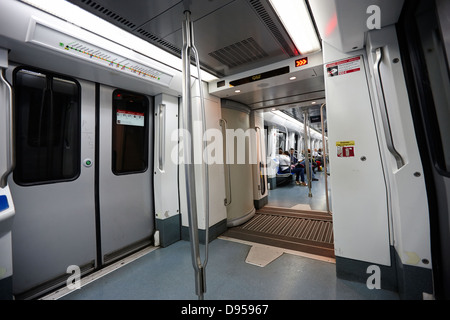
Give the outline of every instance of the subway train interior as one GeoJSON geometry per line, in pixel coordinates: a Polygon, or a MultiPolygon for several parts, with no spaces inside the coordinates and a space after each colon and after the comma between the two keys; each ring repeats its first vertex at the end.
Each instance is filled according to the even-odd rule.
{"type": "MultiPolygon", "coordinates": [[[[0,300],[15,300],[448,300],[450,296],[450,2],[445,0],[158,0],[147,1],[69,0],[1,0],[0,5],[0,300]]],[[[254,307],[245,312],[265,312],[254,307]]]]}

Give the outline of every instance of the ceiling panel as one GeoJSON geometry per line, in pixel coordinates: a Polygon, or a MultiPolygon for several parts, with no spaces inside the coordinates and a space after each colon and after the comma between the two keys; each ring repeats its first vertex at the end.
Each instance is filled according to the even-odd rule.
{"type": "Polygon", "coordinates": [[[363,48],[367,32],[369,31],[367,23],[373,11],[367,9],[371,6],[378,6],[380,15],[380,27],[388,26],[397,22],[402,10],[404,0],[308,0],[313,15],[322,40],[328,43],[343,52],[349,52],[363,48]]]}
{"type": "MultiPolygon", "coordinates": [[[[185,2],[190,4],[191,19],[194,25],[195,43],[198,50],[202,67],[220,78],[266,66],[276,62],[298,56],[296,48],[267,0],[192,0],[185,2]]],[[[127,31],[177,56],[181,56],[182,40],[181,26],[184,18],[185,0],[129,0],[125,1],[113,0],[67,0],[127,31]]],[[[243,103],[254,109],[281,109],[302,121],[302,109],[311,106],[311,112],[316,112],[310,102],[321,103],[325,97],[324,91],[323,68],[319,66],[297,74],[289,74],[297,76],[297,81],[280,81],[281,77],[250,85],[248,89],[239,94],[232,94],[224,97],[243,103]]]]}
{"type": "MultiPolygon", "coordinates": [[[[290,38],[267,0],[197,0],[195,1],[186,1],[190,4],[191,18],[194,24],[196,46],[198,50],[202,67],[206,70],[220,77],[229,75],[259,67],[281,60],[299,55],[290,38]],[[231,62],[223,57],[234,57],[231,62]]],[[[125,1],[111,0],[68,0],[92,13],[177,56],[181,56],[182,40],[181,26],[184,17],[185,1],[173,0],[129,0],[125,1]]]]}
{"type": "MultiPolygon", "coordinates": [[[[205,64],[211,67],[219,73],[225,75],[235,73],[289,58],[289,56],[280,46],[270,31],[258,17],[246,1],[234,1],[214,12],[199,19],[194,21],[195,38],[196,46],[200,53],[200,60],[205,64]],[[223,59],[220,59],[222,53],[223,59]]],[[[164,39],[179,46],[182,46],[181,30],[178,30],[164,39]]]]}
{"type": "Polygon", "coordinates": [[[133,0],[119,1],[117,0],[67,0],[94,14],[106,20],[123,28],[128,31],[134,30],[148,21],[171,9],[171,8],[182,1],[178,0],[153,1],[133,0]]]}
{"type": "MultiPolygon", "coordinates": [[[[184,17],[185,6],[183,1],[180,2],[167,11],[150,20],[139,28],[141,28],[161,38],[165,38],[170,35],[176,32],[181,35],[181,28],[184,17]]],[[[196,23],[198,21],[210,15],[216,16],[216,11],[220,12],[224,8],[229,6],[229,4],[234,2],[237,0],[210,0],[204,1],[191,1],[190,9],[191,15],[191,20],[196,23]]],[[[177,44],[181,49],[182,45],[181,41],[177,44]]]]}

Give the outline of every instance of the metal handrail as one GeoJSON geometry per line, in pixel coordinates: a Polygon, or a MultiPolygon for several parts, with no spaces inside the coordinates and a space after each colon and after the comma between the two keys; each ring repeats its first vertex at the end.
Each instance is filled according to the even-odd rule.
{"type": "Polygon", "coordinates": [[[2,69],[0,73],[0,81],[4,83],[7,89],[9,95],[7,112],[8,114],[8,125],[6,141],[8,142],[8,156],[7,169],[3,174],[0,179],[0,187],[3,188],[7,186],[8,177],[14,169],[15,165],[14,142],[14,127],[13,104],[13,94],[12,89],[10,85],[6,80],[4,74],[4,69],[2,69]]]}
{"type": "Polygon", "coordinates": [[[327,213],[332,214],[330,210],[329,200],[328,193],[328,184],[327,163],[326,144],[325,135],[324,120],[323,113],[323,109],[326,105],[327,104],[323,103],[320,108],[321,119],[322,133],[322,145],[323,151],[322,153],[323,157],[322,157],[325,175],[325,191],[326,199],[327,213]]]}
{"type": "Polygon", "coordinates": [[[225,159],[226,177],[226,187],[227,185],[226,192],[226,197],[224,200],[224,204],[225,206],[229,206],[232,202],[231,178],[231,173],[230,164],[228,163],[226,150],[228,149],[227,146],[227,141],[226,137],[227,133],[227,121],[224,119],[219,119],[220,125],[225,129],[225,133],[223,134],[224,140],[224,147],[225,151],[224,155],[225,159]]]}
{"type": "Polygon", "coordinates": [[[262,140],[261,128],[257,126],[256,125],[255,130],[258,134],[257,149],[257,164],[259,181],[260,185],[259,186],[259,192],[262,197],[266,192],[264,179],[261,174],[261,164],[263,157],[262,150],[261,146],[262,140]]]}
{"type": "Polygon", "coordinates": [[[158,119],[159,133],[159,147],[158,154],[159,164],[158,166],[160,171],[162,172],[164,171],[165,163],[165,121],[166,105],[164,104],[160,104],[159,107],[158,119]]]}
{"type": "Polygon", "coordinates": [[[304,145],[305,161],[305,166],[307,175],[308,185],[308,191],[309,189],[308,197],[312,197],[311,182],[312,181],[311,176],[311,172],[309,163],[308,150],[308,144],[307,140],[308,136],[308,128],[307,123],[308,115],[308,111],[304,111],[304,137],[305,141],[304,145]]]}
{"type": "MultiPolygon", "coordinates": [[[[196,294],[202,299],[204,290],[203,289],[202,278],[203,280],[199,250],[198,228],[197,213],[195,186],[194,155],[192,146],[188,143],[187,139],[183,139],[184,145],[185,171],[187,207],[191,248],[191,253],[192,263],[195,273],[196,294]]],[[[192,133],[192,106],[191,97],[190,74],[190,54],[191,50],[190,46],[191,42],[190,33],[188,31],[190,27],[190,21],[189,12],[185,12],[185,19],[182,26],[183,32],[183,48],[182,52],[183,68],[182,104],[183,108],[183,116],[184,128],[187,132],[192,133]]]]}
{"type": "Polygon", "coordinates": [[[386,101],[383,87],[380,66],[383,58],[382,47],[375,49],[376,56],[376,60],[374,65],[375,77],[375,82],[380,105],[380,109],[385,137],[386,137],[387,147],[390,152],[394,157],[397,163],[397,169],[399,169],[405,165],[405,163],[402,157],[399,152],[395,148],[392,134],[388,115],[386,101]]]}
{"type": "MultiPolygon", "coordinates": [[[[205,258],[203,262],[201,260],[199,246],[198,224],[195,180],[195,175],[193,146],[187,143],[193,139],[183,139],[184,145],[185,169],[187,206],[189,225],[192,264],[195,272],[195,279],[196,293],[200,301],[203,300],[206,289],[206,276],[205,269],[208,257],[209,229],[209,187],[207,166],[204,174],[205,192],[206,233],[205,250],[205,258]]],[[[183,67],[182,94],[183,117],[184,129],[192,136],[193,129],[192,104],[191,98],[192,96],[190,82],[190,63],[191,51],[195,55],[198,73],[198,78],[200,86],[201,106],[203,114],[203,128],[205,132],[206,122],[199,64],[198,53],[193,42],[193,26],[190,17],[190,11],[186,10],[184,13],[185,18],[182,25],[183,43],[182,55],[183,67]]]]}
{"type": "MultiPolygon", "coordinates": [[[[208,162],[203,161],[204,182],[205,218],[205,255],[203,263],[203,268],[204,270],[208,261],[209,225],[209,173],[208,162]]],[[[195,44],[193,28],[193,24],[191,21],[191,32],[192,50],[194,54],[196,63],[199,88],[200,96],[200,103],[202,114],[202,126],[203,136],[206,131],[206,110],[204,100],[204,94],[202,84],[199,55],[195,44]]],[[[203,149],[206,155],[207,145],[206,139],[203,139],[203,149]]],[[[206,293],[206,281],[204,284],[206,293]]]]}

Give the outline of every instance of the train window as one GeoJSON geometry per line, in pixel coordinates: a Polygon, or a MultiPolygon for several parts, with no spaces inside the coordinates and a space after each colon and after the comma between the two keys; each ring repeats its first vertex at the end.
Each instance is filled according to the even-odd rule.
{"type": "Polygon", "coordinates": [[[113,94],[113,116],[112,149],[112,172],[117,175],[143,172],[147,170],[148,164],[148,118],[149,101],[146,96],[132,93],[121,90],[116,90],[113,94]]]}
{"type": "Polygon", "coordinates": [[[17,69],[14,74],[15,112],[16,162],[14,173],[14,179],[17,184],[24,185],[30,185],[71,180],[76,179],[80,171],[80,89],[78,83],[74,80],[49,74],[41,71],[25,69],[17,69]]]}

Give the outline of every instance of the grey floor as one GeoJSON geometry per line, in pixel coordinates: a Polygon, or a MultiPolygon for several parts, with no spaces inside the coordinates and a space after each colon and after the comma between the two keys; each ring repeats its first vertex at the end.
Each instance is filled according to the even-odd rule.
{"type": "MultiPolygon", "coordinates": [[[[261,267],[246,263],[245,261],[251,245],[220,239],[216,239],[210,243],[208,264],[206,269],[207,289],[204,300],[378,300],[398,300],[398,294],[389,291],[368,289],[365,284],[347,281],[336,278],[335,271],[335,264],[295,255],[285,253],[265,267],[261,267]]],[[[193,269],[191,264],[190,243],[186,241],[179,241],[166,248],[160,248],[147,254],[132,262],[61,298],[63,300],[196,300],[193,269]]]]}

